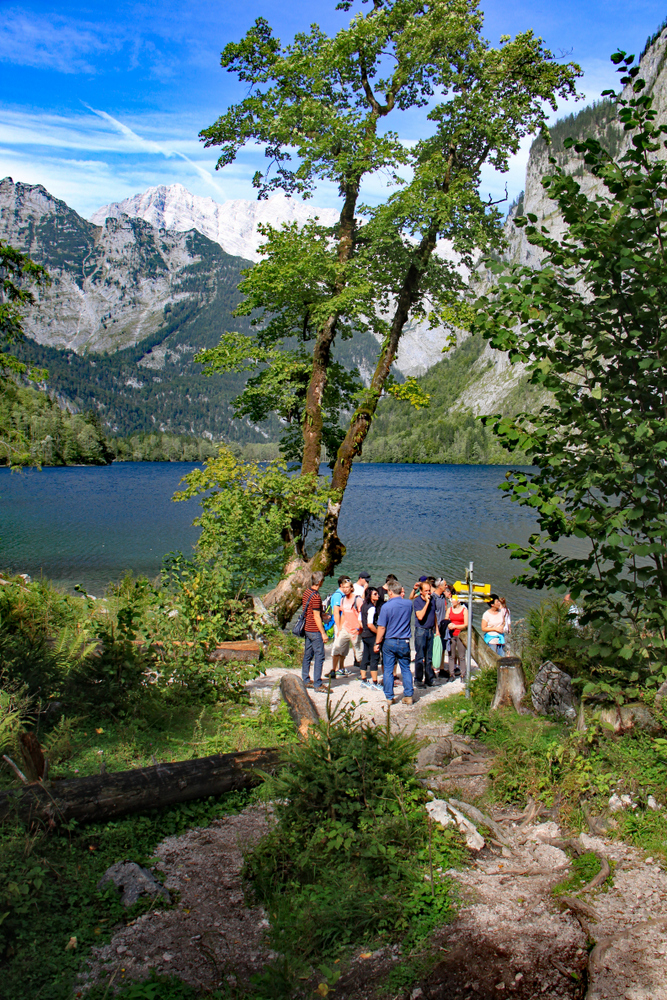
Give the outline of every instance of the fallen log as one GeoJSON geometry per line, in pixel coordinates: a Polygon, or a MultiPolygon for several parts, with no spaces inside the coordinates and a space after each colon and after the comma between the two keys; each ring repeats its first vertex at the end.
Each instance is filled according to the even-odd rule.
{"type": "Polygon", "coordinates": [[[317,725],[319,721],[319,715],[316,707],[310,698],[302,678],[293,674],[284,674],[281,679],[280,684],[281,693],[288,706],[290,713],[299,733],[303,737],[307,736],[308,730],[311,725],[317,725]]]}
{"type": "Polygon", "coordinates": [[[280,763],[280,751],[277,747],[236,753],[220,754],[192,760],[169,763],[126,771],[51,782],[35,782],[15,791],[0,792],[0,822],[17,817],[25,822],[41,821],[52,827],[74,819],[80,822],[101,821],[129,813],[140,812],[250,787],[261,780],[261,772],[273,772],[280,763]]]}

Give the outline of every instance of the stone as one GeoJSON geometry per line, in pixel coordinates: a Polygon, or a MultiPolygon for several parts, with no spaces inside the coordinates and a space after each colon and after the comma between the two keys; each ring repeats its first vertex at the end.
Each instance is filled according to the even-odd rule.
{"type": "Polygon", "coordinates": [[[610,812],[614,813],[620,811],[624,810],[624,804],[621,798],[615,793],[608,799],[608,805],[610,812]]]}
{"type": "Polygon", "coordinates": [[[661,809],[660,805],[652,794],[647,797],[647,805],[649,809],[653,811],[657,811],[661,809]]]}
{"type": "Polygon", "coordinates": [[[658,708],[664,703],[667,698],[667,681],[665,681],[658,689],[655,696],[654,703],[656,708],[658,708]]]}
{"type": "Polygon", "coordinates": [[[644,704],[638,702],[602,709],[599,713],[600,722],[614,728],[615,733],[620,734],[636,730],[651,732],[658,732],[661,728],[652,714],[644,704]]]}
{"type": "Polygon", "coordinates": [[[534,682],[531,687],[531,699],[535,710],[541,714],[565,719],[571,722],[576,720],[576,710],[571,677],[550,661],[546,661],[540,668],[534,682]]]}
{"type": "Polygon", "coordinates": [[[152,898],[160,897],[167,903],[171,901],[170,893],[158,882],[150,871],[133,862],[126,861],[113,864],[104,874],[96,887],[100,890],[111,881],[122,894],[121,899],[122,905],[128,907],[136,903],[141,896],[148,896],[152,898]]]}

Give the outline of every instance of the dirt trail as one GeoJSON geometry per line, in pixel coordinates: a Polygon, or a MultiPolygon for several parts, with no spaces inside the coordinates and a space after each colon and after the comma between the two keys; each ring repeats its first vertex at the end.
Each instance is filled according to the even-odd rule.
{"type": "MultiPolygon", "coordinates": [[[[552,888],[569,875],[571,859],[563,850],[545,841],[568,835],[553,821],[521,826],[521,819],[495,813],[510,847],[488,843],[466,871],[449,872],[460,888],[461,906],[457,920],[437,933],[429,944],[430,972],[407,988],[386,992],[387,975],[403,960],[398,946],[370,954],[356,953],[332,994],[339,1000],[487,1000],[505,997],[552,1000],[667,1000],[667,874],[641,851],[618,842],[581,835],[581,848],[601,853],[613,862],[612,884],[586,893],[583,899],[596,912],[585,933],[579,919],[553,896],[552,888]],[[590,983],[587,976],[589,946],[629,929],[628,936],[614,940],[594,964],[590,983]]],[[[266,831],[271,815],[255,806],[235,816],[163,841],[156,850],[155,867],[166,876],[166,885],[182,894],[172,909],[154,910],[116,933],[109,945],[96,950],[84,979],[86,983],[145,978],[151,968],[175,974],[201,990],[245,983],[274,957],[263,938],[268,923],[262,909],[246,907],[240,879],[243,852],[266,831]]],[[[473,801],[486,787],[490,757],[467,737],[452,737],[450,724],[435,724],[421,718],[425,705],[463,689],[461,682],[416,691],[415,706],[392,706],[392,725],[414,728],[430,743],[420,754],[419,767],[434,795],[473,801]]],[[[385,711],[383,694],[360,688],[358,676],[333,682],[334,697],[355,704],[355,713],[383,724],[385,711]]],[[[281,669],[249,683],[252,697],[276,699],[281,669]]],[[[324,712],[325,698],[316,702],[324,712]]]]}

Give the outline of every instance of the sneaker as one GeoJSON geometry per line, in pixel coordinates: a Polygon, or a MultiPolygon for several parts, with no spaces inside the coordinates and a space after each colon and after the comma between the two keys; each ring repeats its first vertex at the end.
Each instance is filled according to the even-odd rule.
{"type": "Polygon", "coordinates": [[[332,679],[336,679],[336,673],[333,669],[325,676],[328,678],[332,679]]]}
{"type": "Polygon", "coordinates": [[[360,682],[360,686],[365,688],[369,688],[373,689],[374,685],[370,681],[366,679],[362,679],[360,682]]]}
{"type": "Polygon", "coordinates": [[[445,672],[447,671],[441,669],[438,674],[438,677],[443,678],[448,678],[449,675],[445,672]]]}
{"type": "Polygon", "coordinates": [[[351,676],[351,671],[344,667],[342,667],[340,671],[340,675],[344,677],[351,676]]]}
{"type": "Polygon", "coordinates": [[[371,686],[375,688],[376,690],[384,692],[384,687],[382,683],[378,682],[371,682],[371,686]]]}
{"type": "Polygon", "coordinates": [[[413,697],[409,696],[408,696],[401,698],[401,703],[407,705],[413,705],[413,697]]]}

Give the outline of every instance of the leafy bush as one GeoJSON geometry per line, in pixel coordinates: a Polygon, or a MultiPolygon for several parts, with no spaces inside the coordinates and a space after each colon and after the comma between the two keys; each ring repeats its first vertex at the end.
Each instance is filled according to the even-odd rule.
{"type": "Polygon", "coordinates": [[[451,890],[446,879],[423,880],[430,860],[435,867],[449,867],[457,851],[448,831],[430,830],[424,806],[426,795],[415,776],[414,761],[420,745],[414,737],[353,720],[352,711],[335,708],[307,740],[288,749],[281,774],[267,782],[267,792],[275,803],[277,824],[246,860],[244,874],[250,893],[267,908],[271,919],[271,938],[275,948],[298,963],[335,953],[340,947],[377,938],[401,939],[408,948],[428,935],[452,910],[451,890]]]}

